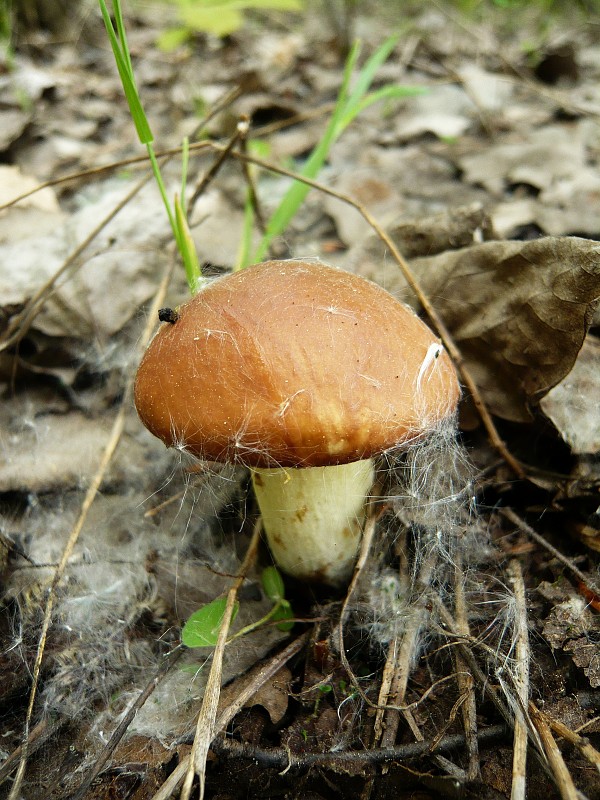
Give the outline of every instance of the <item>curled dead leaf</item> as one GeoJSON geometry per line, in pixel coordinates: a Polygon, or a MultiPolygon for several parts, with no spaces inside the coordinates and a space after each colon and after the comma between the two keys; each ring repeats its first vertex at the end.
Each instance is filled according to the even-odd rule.
{"type": "Polygon", "coordinates": [[[490,410],[502,418],[518,422],[529,422],[532,409],[544,395],[570,372],[584,341],[600,296],[600,246],[597,242],[574,237],[557,238],[548,237],[529,242],[511,241],[494,241],[414,261],[412,267],[423,289],[430,298],[452,334],[490,410]]]}
{"type": "Polygon", "coordinates": [[[600,341],[595,337],[589,335],[582,346],[574,366],[570,373],[543,398],[540,405],[545,414],[552,420],[565,442],[570,445],[572,452],[576,454],[595,453],[600,451],[600,418],[597,401],[600,394],[600,341]]]}
{"type": "Polygon", "coordinates": [[[289,694],[289,687],[292,680],[292,673],[287,667],[283,667],[271,680],[262,685],[260,689],[251,697],[245,705],[245,707],[250,707],[256,705],[260,705],[266,710],[273,725],[277,725],[283,718],[288,708],[289,694]]]}

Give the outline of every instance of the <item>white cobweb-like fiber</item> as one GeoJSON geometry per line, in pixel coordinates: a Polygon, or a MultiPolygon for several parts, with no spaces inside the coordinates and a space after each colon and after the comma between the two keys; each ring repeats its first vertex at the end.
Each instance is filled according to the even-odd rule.
{"type": "MultiPolygon", "coordinates": [[[[466,590],[474,579],[474,567],[486,559],[489,550],[486,537],[477,520],[471,484],[472,472],[466,452],[458,438],[455,420],[451,419],[441,424],[433,433],[412,443],[405,451],[387,453],[391,479],[387,498],[393,514],[389,529],[384,531],[378,552],[388,554],[390,549],[400,562],[400,569],[391,569],[388,559],[382,558],[370,580],[366,600],[373,613],[368,628],[375,642],[385,645],[402,633],[408,616],[414,617],[415,608],[428,602],[430,592],[436,592],[445,602],[452,593],[457,561],[468,566],[461,577],[466,590]]],[[[423,628],[421,640],[426,639],[427,631],[423,628]]]]}

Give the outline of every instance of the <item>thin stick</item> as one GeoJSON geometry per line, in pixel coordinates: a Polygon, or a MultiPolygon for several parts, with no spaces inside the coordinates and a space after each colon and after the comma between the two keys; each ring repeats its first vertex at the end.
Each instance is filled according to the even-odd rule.
{"type": "Polygon", "coordinates": [[[98,776],[124,735],[137,713],[169,671],[184,652],[182,648],[178,648],[167,655],[156,673],[140,693],[114,731],[102,752],[96,760],[93,767],[69,800],[84,800],[90,787],[98,776]]]}
{"type": "MultiPolygon", "coordinates": [[[[28,739],[28,750],[30,755],[37,751],[43,744],[65,724],[61,721],[51,725],[47,719],[43,719],[31,729],[28,739]]],[[[12,772],[17,767],[23,751],[23,744],[21,744],[10,753],[0,767],[0,786],[12,772]]]]}
{"type": "MultiPolygon", "coordinates": [[[[442,628],[446,634],[452,633],[456,640],[454,644],[460,651],[472,674],[498,711],[510,727],[514,729],[514,713],[491,683],[489,673],[483,671],[467,643],[472,647],[482,647],[482,642],[470,636],[466,637],[459,633],[455,622],[439,596],[433,594],[432,601],[440,618],[442,628]]],[[[540,738],[533,724],[527,729],[535,747],[534,753],[538,756],[541,766],[548,772],[547,759],[540,738]]]]}
{"type": "MultiPolygon", "coordinates": [[[[398,661],[400,637],[396,634],[389,644],[384,668],[381,680],[377,704],[378,704],[373,727],[372,748],[380,747],[384,729],[384,722],[395,672],[398,661]]],[[[394,546],[399,558],[399,591],[407,595],[410,589],[410,585],[407,552],[407,529],[404,525],[394,546]]]]}
{"type": "Polygon", "coordinates": [[[583,573],[576,565],[522,519],[510,508],[501,508],[500,513],[518,527],[518,528],[543,547],[568,568],[577,578],[598,595],[600,595],[600,590],[590,578],[583,573]]]}
{"type": "Polygon", "coordinates": [[[564,723],[554,719],[544,712],[538,709],[538,714],[542,716],[551,729],[556,733],[578,749],[585,758],[600,772],[600,752],[594,748],[586,737],[583,737],[576,732],[567,727],[564,723]]]}
{"type": "MultiPolygon", "coordinates": [[[[215,736],[223,730],[236,715],[248,700],[295,655],[300,652],[306,643],[309,634],[305,633],[290,643],[287,647],[259,669],[253,679],[247,682],[234,701],[225,708],[217,718],[214,730],[215,736]]],[[[168,800],[184,778],[192,760],[191,756],[187,756],[178,765],[151,800],[168,800]]]]}
{"type": "Polygon", "coordinates": [[[331,634],[332,642],[337,639],[341,662],[350,679],[353,686],[367,703],[372,706],[372,702],[367,698],[354,673],[346,655],[343,630],[349,611],[351,601],[356,591],[360,577],[368,559],[375,532],[378,513],[372,511],[368,516],[364,526],[359,553],[352,578],[342,606],[337,627],[331,634]]]}
{"type": "Polygon", "coordinates": [[[513,680],[519,704],[515,714],[512,776],[511,800],[525,800],[527,780],[526,771],[528,736],[528,726],[525,718],[529,697],[529,675],[530,655],[525,588],[521,566],[516,558],[509,562],[507,569],[509,580],[512,585],[516,608],[515,632],[516,636],[515,653],[515,666],[513,680]]]}
{"type": "MultiPolygon", "coordinates": [[[[280,769],[286,767],[293,769],[304,769],[314,766],[324,767],[346,771],[350,765],[361,767],[369,765],[411,761],[426,756],[465,748],[466,742],[465,737],[459,734],[452,734],[437,740],[426,740],[397,746],[390,748],[380,748],[365,750],[292,754],[288,749],[278,748],[267,750],[230,739],[224,739],[215,744],[215,752],[234,758],[252,759],[262,766],[280,769]]],[[[483,745],[504,739],[509,731],[505,725],[495,725],[481,731],[478,738],[483,745]]]]}
{"type": "Polygon", "coordinates": [[[35,317],[51,292],[59,278],[69,270],[97,236],[151,179],[153,175],[149,174],[137,183],[111,210],[85,238],[69,255],[55,273],[42,284],[27,302],[22,310],[12,318],[0,342],[0,352],[21,340],[31,325],[35,317]]]}
{"type": "MultiPolygon", "coordinates": [[[[242,168],[247,187],[248,195],[256,220],[258,228],[263,235],[266,230],[266,222],[261,203],[256,189],[256,185],[254,177],[248,161],[242,159],[242,168]]],[[[247,132],[241,139],[240,148],[242,153],[247,154],[248,150],[247,132]]]]}
{"type": "MultiPolygon", "coordinates": [[[[428,612],[421,596],[411,608],[402,637],[395,674],[390,695],[393,705],[404,705],[408,683],[418,649],[420,632],[426,620],[428,612]]],[[[382,747],[392,746],[395,742],[400,719],[398,710],[390,710],[382,740],[382,747]]],[[[418,576],[417,585],[428,588],[437,557],[432,553],[425,561],[418,576]]],[[[405,718],[409,713],[412,718],[412,713],[408,710],[404,712],[405,718]]],[[[410,725],[410,720],[406,718],[410,725]]]]}
{"type": "Polygon", "coordinates": [[[381,680],[377,703],[378,707],[376,712],[373,730],[372,747],[375,748],[380,745],[384,729],[384,721],[386,708],[388,704],[394,675],[398,658],[398,637],[394,637],[389,645],[381,680]]]}
{"type": "MultiPolygon", "coordinates": [[[[469,672],[465,661],[459,650],[454,649],[454,660],[458,689],[464,701],[461,705],[461,713],[467,746],[468,754],[467,780],[476,781],[480,775],[480,769],[477,732],[477,708],[474,688],[475,684],[473,676],[469,672]]],[[[455,614],[458,631],[465,636],[470,634],[463,580],[463,563],[462,554],[458,548],[455,557],[454,582],[455,614]]]]}
{"type": "MultiPolygon", "coordinates": [[[[411,587],[413,592],[417,591],[419,595],[410,607],[401,638],[389,695],[391,703],[386,710],[385,723],[381,744],[384,749],[394,746],[397,736],[401,713],[416,740],[423,742],[424,738],[419,728],[410,707],[404,705],[408,683],[418,649],[420,633],[429,612],[426,606],[424,594],[429,593],[431,578],[439,558],[433,549],[426,557],[411,587]]],[[[442,769],[461,780],[465,777],[464,771],[443,756],[437,754],[435,757],[442,769]]],[[[384,766],[382,770],[385,774],[388,767],[384,766]]]]}
{"type": "Polygon", "coordinates": [[[243,583],[247,572],[254,561],[260,540],[262,525],[260,517],[256,523],[250,543],[238,575],[228,593],[225,609],[212,659],[212,663],[205,688],[201,709],[198,717],[195,736],[190,759],[181,793],[181,800],[189,800],[191,792],[194,776],[198,775],[200,783],[199,798],[203,800],[205,788],[206,764],[209,749],[216,732],[216,719],[222,679],[223,657],[238,591],[243,583]]]}
{"type": "Polygon", "coordinates": [[[189,214],[191,215],[196,202],[216,176],[220,169],[231,153],[236,144],[244,136],[247,131],[248,124],[247,120],[239,122],[234,133],[230,138],[224,148],[220,151],[210,167],[202,177],[194,190],[189,202],[189,214]]]}
{"type": "MultiPolygon", "coordinates": [[[[116,416],[98,468],[85,495],[78,518],[69,535],[49,589],[39,641],[32,673],[32,683],[24,726],[23,741],[23,749],[18,770],[8,800],[18,800],[27,763],[28,753],[29,731],[35,702],[47,637],[51,622],[56,590],[62,579],[91,507],[101,486],[106,471],[117,447],[124,429],[125,417],[130,405],[134,376],[127,380],[118,412],[116,416]]],[[[157,290],[148,322],[139,342],[141,349],[147,344],[151,336],[159,308],[164,300],[174,264],[174,259],[170,259],[170,263],[157,290]]]]}
{"type": "Polygon", "coordinates": [[[529,710],[533,723],[538,733],[550,766],[558,789],[563,800],[578,800],[578,793],[574,784],[571,776],[562,756],[562,754],[553,737],[549,726],[534,704],[530,702],[529,710]]]}
{"type": "Polygon", "coordinates": [[[429,694],[435,686],[430,687],[419,700],[401,706],[388,704],[381,706],[370,699],[365,693],[351,667],[345,649],[343,629],[348,616],[349,609],[357,587],[362,572],[368,560],[374,537],[376,523],[381,513],[381,509],[368,516],[364,527],[360,550],[354,570],[353,576],[343,603],[338,623],[331,634],[330,639],[337,642],[341,663],[348,675],[353,686],[365,704],[371,708],[385,710],[391,709],[400,712],[409,711],[419,705],[429,694]]]}
{"type": "Polygon", "coordinates": [[[475,678],[483,688],[496,708],[509,726],[513,729],[513,715],[495,688],[490,683],[489,676],[481,668],[467,644],[478,645],[477,640],[460,634],[457,624],[439,596],[433,595],[432,601],[440,618],[443,630],[447,634],[449,633],[456,637],[455,646],[459,649],[471,672],[475,678]]]}

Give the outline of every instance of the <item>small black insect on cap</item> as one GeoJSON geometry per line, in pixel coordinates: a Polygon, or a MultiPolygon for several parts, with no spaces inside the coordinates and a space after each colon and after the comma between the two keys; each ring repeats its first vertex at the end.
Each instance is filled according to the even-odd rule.
{"type": "Polygon", "coordinates": [[[158,314],[159,320],[162,322],[167,322],[171,324],[175,324],[179,317],[179,315],[176,311],[168,307],[159,309],[158,314]]]}

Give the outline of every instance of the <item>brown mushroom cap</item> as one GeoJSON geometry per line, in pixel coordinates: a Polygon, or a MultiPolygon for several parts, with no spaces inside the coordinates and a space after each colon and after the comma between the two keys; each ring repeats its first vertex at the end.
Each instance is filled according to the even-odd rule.
{"type": "Polygon", "coordinates": [[[411,310],[375,284],[353,274],[315,262],[272,260],[215,280],[180,308],[176,322],[163,324],[141,361],[135,384],[135,404],[145,427],[170,446],[180,446],[206,460],[243,463],[255,467],[308,467],[340,464],[367,458],[421,436],[454,412],[460,394],[454,366],[432,332],[411,310]]]}

